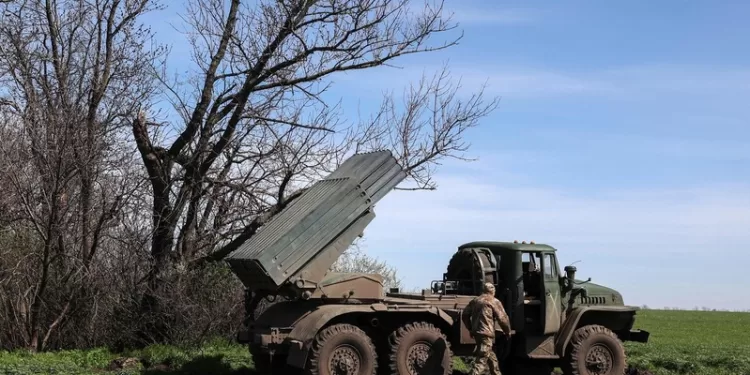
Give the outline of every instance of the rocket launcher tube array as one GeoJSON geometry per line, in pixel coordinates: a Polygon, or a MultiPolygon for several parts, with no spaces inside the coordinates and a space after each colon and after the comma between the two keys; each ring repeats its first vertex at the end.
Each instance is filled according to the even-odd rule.
{"type": "Polygon", "coordinates": [[[225,258],[233,271],[248,289],[274,291],[289,283],[298,287],[305,285],[312,287],[321,281],[330,267],[373,219],[372,207],[396,186],[406,178],[406,174],[388,150],[353,155],[324,179],[317,182],[293,202],[274,217],[251,238],[225,258]]]}

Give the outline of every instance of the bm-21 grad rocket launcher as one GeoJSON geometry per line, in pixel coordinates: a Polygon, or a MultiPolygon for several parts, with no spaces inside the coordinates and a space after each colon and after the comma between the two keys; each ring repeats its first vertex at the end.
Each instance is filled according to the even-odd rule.
{"type": "Polygon", "coordinates": [[[290,298],[308,299],[312,298],[373,300],[384,298],[382,276],[374,274],[338,274],[329,272],[330,268],[375,217],[373,206],[407,176],[390,152],[381,151],[353,155],[325,178],[315,183],[293,202],[274,217],[249,240],[228,256],[226,260],[233,271],[247,288],[255,293],[281,295],[290,298]]]}
{"type": "Polygon", "coordinates": [[[472,334],[466,311],[472,300],[482,293],[485,283],[491,283],[509,318],[510,336],[498,334],[494,347],[506,374],[551,373],[554,367],[562,367],[564,375],[619,375],[625,372],[626,357],[622,341],[648,342],[649,332],[633,329],[637,307],[625,305],[621,294],[613,289],[576,278],[577,269],[570,265],[560,272],[555,248],[544,244],[517,242],[476,241],[460,245],[448,262],[442,278],[420,293],[405,293],[394,288],[385,293],[382,275],[363,273],[333,273],[328,270],[374,218],[373,206],[407,176],[389,151],[353,155],[326,178],[317,182],[272,219],[248,241],[228,256],[227,262],[252,295],[247,310],[255,317],[248,320],[248,328],[237,336],[240,341],[248,344],[256,370],[265,373],[292,374],[299,370],[309,375],[374,375],[379,372],[395,375],[452,375],[452,357],[473,355],[476,342],[472,334]],[[256,308],[262,299],[283,296],[285,301],[277,301],[264,309],[256,308]]]}

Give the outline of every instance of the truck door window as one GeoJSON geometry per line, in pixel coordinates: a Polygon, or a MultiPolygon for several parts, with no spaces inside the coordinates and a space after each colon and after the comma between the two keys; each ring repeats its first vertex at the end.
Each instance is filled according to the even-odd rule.
{"type": "Polygon", "coordinates": [[[557,280],[557,272],[556,265],[552,256],[553,255],[548,253],[544,255],[544,261],[543,268],[544,276],[545,280],[550,280],[552,281],[557,280]]]}
{"type": "Polygon", "coordinates": [[[543,283],[541,271],[541,262],[542,258],[540,253],[523,252],[522,258],[524,290],[526,297],[534,298],[538,298],[542,292],[542,283],[543,283]]]}

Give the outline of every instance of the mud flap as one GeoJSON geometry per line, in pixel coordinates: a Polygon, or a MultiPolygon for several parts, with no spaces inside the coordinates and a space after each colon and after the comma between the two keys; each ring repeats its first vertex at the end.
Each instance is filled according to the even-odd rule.
{"type": "Polygon", "coordinates": [[[289,340],[289,351],[286,364],[292,367],[301,369],[305,367],[305,364],[307,360],[307,353],[302,342],[297,340],[289,340]]]}
{"type": "Polygon", "coordinates": [[[247,330],[240,330],[237,334],[236,341],[241,344],[246,344],[250,343],[251,336],[249,331],[247,330]]]}
{"type": "Polygon", "coordinates": [[[514,336],[506,336],[499,332],[497,332],[495,343],[495,353],[498,360],[502,363],[505,359],[509,357],[512,347],[511,343],[514,336]]]}

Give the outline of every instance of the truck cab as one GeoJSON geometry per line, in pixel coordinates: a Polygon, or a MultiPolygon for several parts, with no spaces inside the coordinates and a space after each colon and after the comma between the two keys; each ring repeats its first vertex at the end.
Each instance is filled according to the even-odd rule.
{"type": "MultiPolygon", "coordinates": [[[[451,259],[442,281],[433,282],[432,291],[445,296],[452,295],[476,296],[480,294],[484,283],[489,282],[496,286],[496,297],[501,301],[510,319],[513,332],[510,342],[497,342],[498,356],[547,361],[552,366],[578,365],[571,353],[571,341],[575,344],[574,333],[585,326],[591,326],[598,330],[602,327],[605,332],[593,335],[610,343],[614,358],[603,359],[610,362],[617,361],[617,353],[622,351],[621,341],[629,340],[643,342],[648,342],[648,332],[632,330],[638,308],[625,305],[620,293],[613,289],[586,281],[576,280],[576,267],[568,266],[562,273],[557,258],[557,250],[551,246],[524,241],[504,242],[478,241],[461,245],[451,259]]],[[[584,336],[581,332],[579,340],[584,340],[584,336]]]]}

